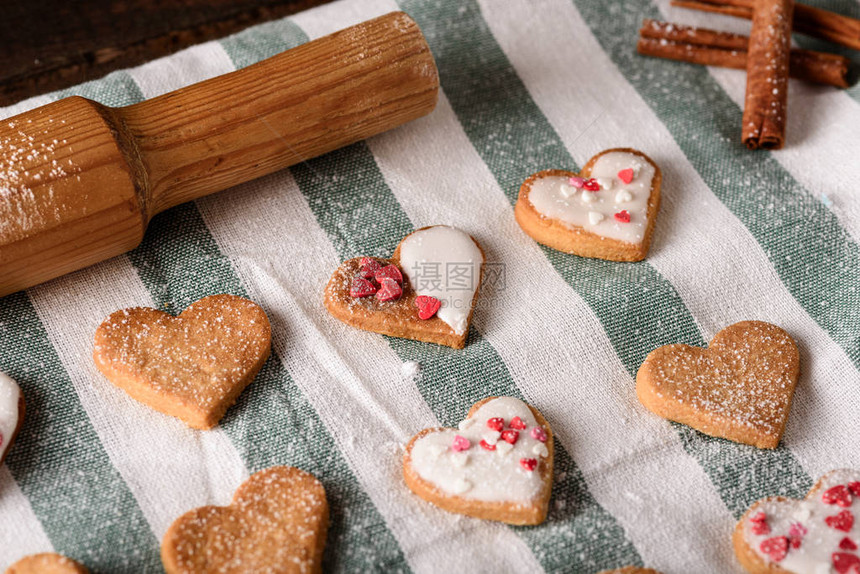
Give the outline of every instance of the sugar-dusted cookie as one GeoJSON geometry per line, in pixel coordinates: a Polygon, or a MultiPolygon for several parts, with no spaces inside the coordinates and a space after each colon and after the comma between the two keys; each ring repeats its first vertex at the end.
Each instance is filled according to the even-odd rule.
{"type": "Polygon", "coordinates": [[[1,465],[12,444],[23,422],[25,411],[25,403],[23,394],[15,381],[5,374],[0,373],[0,463],[1,465]]]}
{"type": "Polygon", "coordinates": [[[776,448],[784,431],[799,373],[799,355],[795,342],[787,333],[775,325],[758,321],[744,321],[732,325],[718,332],[707,349],[679,344],[666,345],[650,352],[637,373],[636,384],[637,395],[643,405],[661,417],[688,425],[706,434],[764,448],[776,448]]]}
{"type": "Polygon", "coordinates": [[[324,488],[313,475],[293,467],[275,466],[254,474],[238,488],[229,507],[207,506],[187,512],[171,525],[164,537],[161,550],[162,562],[168,574],[191,574],[217,572],[243,573],[264,572],[271,574],[320,572],[329,518],[329,509],[324,488]]]}
{"type": "Polygon", "coordinates": [[[420,229],[403,238],[390,260],[364,257],[344,261],[334,272],[325,290],[324,301],[330,314],[351,326],[378,333],[459,348],[464,348],[483,273],[484,254],[479,244],[469,235],[455,228],[446,226],[433,226],[420,229]]]}
{"type": "Polygon", "coordinates": [[[609,570],[605,570],[598,573],[599,574],[662,574],[654,569],[634,566],[626,566],[620,568],[609,570]]]}
{"type": "Polygon", "coordinates": [[[79,563],[71,559],[56,553],[40,553],[22,558],[7,568],[4,574],[88,574],[88,569],[79,563]]]}
{"type": "Polygon", "coordinates": [[[458,429],[432,428],[426,429],[415,435],[407,445],[403,461],[403,473],[407,486],[420,497],[446,510],[475,517],[520,525],[534,525],[545,521],[551,492],[554,454],[553,435],[549,425],[539,411],[519,399],[510,397],[491,397],[474,404],[458,429]]]}
{"type": "Polygon", "coordinates": [[[264,311],[255,303],[241,297],[223,294],[201,298],[176,317],[152,308],[132,308],[114,312],[98,328],[95,335],[93,356],[97,367],[111,382],[139,401],[163,413],[179,418],[193,428],[206,429],[214,427],[243,390],[254,378],[269,356],[271,344],[271,327],[264,311]]]}
{"type": "Polygon", "coordinates": [[[754,503],[738,522],[733,535],[733,542],[736,555],[746,570],[753,574],[791,573],[796,574],[860,574],[860,470],[844,469],[829,472],[821,478],[802,501],[779,496],[764,499],[754,503]]]}
{"type": "Polygon", "coordinates": [[[646,258],[660,202],[662,176],[659,167],[644,153],[628,148],[604,150],[590,159],[579,174],[557,169],[545,170],[532,175],[521,186],[515,209],[516,220],[525,232],[540,243],[567,253],[615,261],[638,261],[646,258]]]}

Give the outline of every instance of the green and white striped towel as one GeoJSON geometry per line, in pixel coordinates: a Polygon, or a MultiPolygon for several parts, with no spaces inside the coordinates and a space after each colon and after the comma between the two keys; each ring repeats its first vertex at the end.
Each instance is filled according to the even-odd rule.
{"type": "MultiPolygon", "coordinates": [[[[636,31],[645,16],[742,31],[749,23],[673,9],[666,0],[342,0],[74,88],[0,110],[3,118],[70,94],[80,94],[118,107],[241,67],[368,18],[402,8],[419,22],[437,59],[443,89],[433,114],[386,134],[155,217],[141,247],[126,255],[0,301],[0,368],[18,380],[28,400],[26,424],[0,473],[0,567],[28,553],[55,550],[80,560],[97,572],[160,572],[159,540],[173,519],[195,506],[225,503],[249,473],[277,464],[297,465],[321,478],[333,509],[324,567],[331,572],[590,572],[626,564],[646,564],[670,573],[737,572],[729,537],[735,521],[750,503],[767,494],[803,495],[819,475],[835,467],[860,467],[860,165],[860,87],[844,92],[792,82],[786,150],[750,153],[738,143],[745,74],[637,57],[636,31]],[[177,312],[201,296],[224,292],[246,295],[264,306],[274,324],[274,355],[215,431],[197,432],[130,399],[96,372],[91,359],[91,338],[101,319],[120,307],[148,305],[177,312]],[[649,350],[671,342],[704,345],[720,328],[744,318],[778,323],[799,340],[803,372],[782,446],[770,452],[711,438],[653,416],[636,402],[633,375],[649,350]],[[499,394],[523,397],[547,415],[559,441],[551,513],[545,525],[518,528],[451,515],[416,499],[402,483],[400,463],[403,441],[426,426],[455,424],[478,399],[499,394]],[[465,350],[459,351],[355,331],[329,317],[321,304],[323,285],[340,260],[359,255],[388,255],[402,237],[419,226],[452,223],[479,238],[491,261],[505,265],[505,282],[487,290],[465,350]],[[651,155],[664,169],[663,204],[648,261],[628,265],[577,258],[542,248],[518,229],[511,209],[521,182],[529,173],[548,168],[576,169],[596,152],[616,146],[635,147],[651,155]],[[405,376],[411,361],[422,364],[418,377],[405,376]]],[[[855,0],[815,2],[857,17],[860,6],[855,0]]]]}

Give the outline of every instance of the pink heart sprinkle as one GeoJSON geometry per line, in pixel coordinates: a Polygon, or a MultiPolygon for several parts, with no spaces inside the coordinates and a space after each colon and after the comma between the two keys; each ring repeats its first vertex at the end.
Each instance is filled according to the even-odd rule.
{"type": "Polygon", "coordinates": [[[452,449],[458,452],[470,449],[471,444],[469,440],[459,435],[456,435],[453,440],[452,449]]]}
{"type": "Polygon", "coordinates": [[[634,175],[634,170],[631,168],[625,168],[627,169],[620,170],[617,174],[620,180],[627,184],[631,183],[633,179],[634,175]]]}
{"type": "Polygon", "coordinates": [[[584,178],[574,176],[569,178],[569,184],[574,187],[577,188],[582,188],[585,181],[584,178]]]}
{"type": "Polygon", "coordinates": [[[536,426],[532,428],[530,433],[532,438],[541,442],[546,442],[547,436],[544,430],[540,426],[536,426]]]}

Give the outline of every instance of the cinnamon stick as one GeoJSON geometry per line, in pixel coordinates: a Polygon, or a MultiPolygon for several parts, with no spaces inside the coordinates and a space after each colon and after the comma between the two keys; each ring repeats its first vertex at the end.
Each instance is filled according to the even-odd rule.
{"type": "Polygon", "coordinates": [[[742,140],[749,149],[779,149],[783,147],[785,133],[790,50],[791,28],[794,4],[793,0],[757,0],[753,9],[752,25],[748,47],[746,91],[742,127],[742,140]]]}
{"type": "MultiPolygon", "coordinates": [[[[747,61],[747,50],[749,38],[742,35],[645,19],[640,30],[640,37],[637,47],[639,54],[704,65],[738,69],[746,69],[747,61]]],[[[849,87],[848,75],[851,61],[840,55],[797,49],[791,49],[789,72],[791,77],[810,82],[844,88],[849,87]]]]}
{"type": "MultiPolygon", "coordinates": [[[[794,31],[829,41],[847,47],[860,50],[860,19],[854,18],[826,10],[803,4],[796,3],[792,26],[794,31]]],[[[753,0],[672,0],[671,4],[675,6],[744,18],[752,20],[753,10],[753,0]]]]}

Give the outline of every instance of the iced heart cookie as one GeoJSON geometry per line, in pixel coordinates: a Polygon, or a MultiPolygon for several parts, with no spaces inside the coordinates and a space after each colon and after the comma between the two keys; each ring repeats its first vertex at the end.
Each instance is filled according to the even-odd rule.
{"type": "Polygon", "coordinates": [[[518,399],[510,397],[491,397],[474,404],[458,429],[432,428],[426,429],[415,435],[407,445],[403,461],[403,473],[406,484],[418,496],[446,510],[479,518],[521,525],[539,524],[545,520],[551,492],[553,468],[553,435],[548,423],[536,409],[518,399]]]}
{"type": "Polygon", "coordinates": [[[662,176],[659,167],[644,153],[628,148],[619,148],[604,151],[590,159],[579,174],[557,169],[541,171],[529,177],[521,186],[515,208],[515,217],[522,229],[539,243],[564,252],[582,256],[617,261],[638,261],[646,258],[660,202],[662,176]]]}
{"type": "Polygon", "coordinates": [[[275,466],[254,474],[238,488],[229,507],[208,506],[195,509],[178,518],[170,527],[164,537],[161,550],[162,562],[168,574],[190,574],[216,572],[316,573],[321,571],[321,562],[328,526],[329,510],[323,486],[313,475],[293,467],[275,466]]]}
{"type": "Polygon", "coordinates": [[[42,553],[24,557],[19,560],[7,568],[5,574],[88,574],[89,570],[79,563],[71,559],[56,553],[42,553]]]}
{"type": "Polygon", "coordinates": [[[661,417],[688,425],[706,434],[762,448],[776,448],[784,431],[799,373],[799,354],[794,341],[786,332],[772,324],[758,321],[744,321],[732,325],[718,332],[707,349],[678,344],[663,346],[649,353],[636,375],[636,389],[639,400],[647,408],[661,417]]]}
{"type": "Polygon", "coordinates": [[[460,349],[465,346],[472,314],[479,291],[483,270],[484,256],[481,247],[470,235],[449,226],[433,226],[417,230],[402,240],[389,260],[364,257],[347,260],[336,269],[325,289],[325,305],[331,315],[347,324],[361,329],[392,336],[445,345],[460,349]]]}
{"type": "Polygon", "coordinates": [[[780,572],[799,574],[860,574],[860,471],[845,469],[832,471],[823,476],[802,501],[781,497],[771,497],[756,502],[742,517],[734,530],[733,541],[736,556],[747,571],[753,574],[774,574],[780,572]]]}
{"type": "Polygon", "coordinates": [[[269,355],[271,343],[271,327],[264,311],[255,303],[238,296],[222,294],[201,298],[176,317],[152,308],[134,308],[117,311],[109,316],[98,328],[95,335],[93,356],[97,367],[111,382],[139,401],[165,414],[179,418],[191,427],[204,430],[214,427],[246,386],[253,380],[269,355]]]}
{"type": "Polygon", "coordinates": [[[2,463],[13,442],[23,422],[25,410],[25,404],[23,394],[15,381],[5,374],[0,373],[0,465],[2,463]]]}

